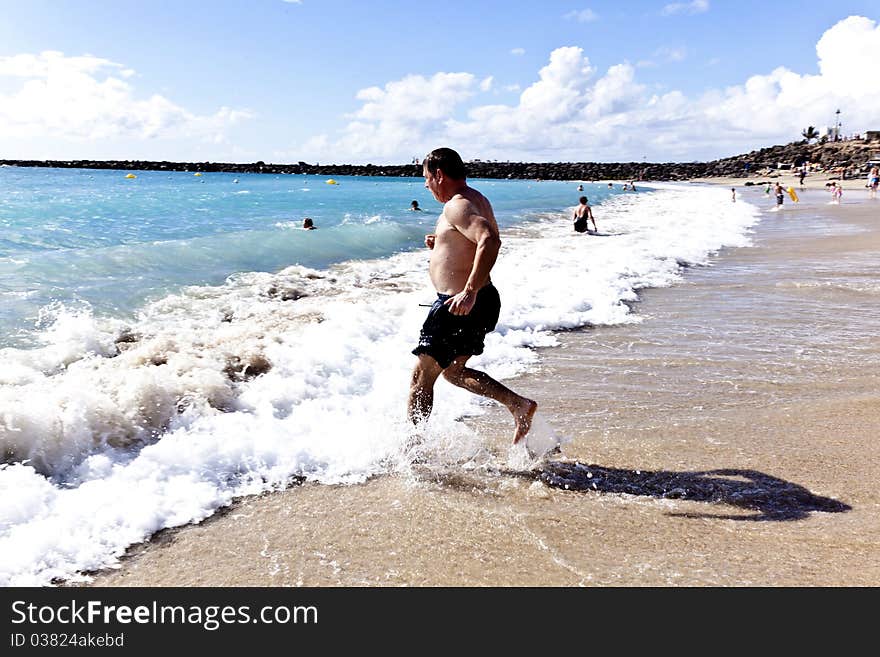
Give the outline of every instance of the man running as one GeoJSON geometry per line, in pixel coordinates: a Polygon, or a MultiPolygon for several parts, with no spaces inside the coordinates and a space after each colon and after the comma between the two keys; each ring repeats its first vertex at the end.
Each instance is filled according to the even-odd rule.
{"type": "Polygon", "coordinates": [[[491,205],[486,197],[467,185],[465,167],[458,153],[447,147],[430,152],[422,163],[425,186],[444,207],[434,233],[426,236],[425,243],[431,251],[429,274],[438,295],[420,332],[419,344],[412,352],[419,357],[412,374],[408,405],[408,416],[415,425],[426,420],[432,411],[435,381],[442,374],[446,380],[475,394],[491,398],[506,406],[513,416],[515,427],[513,442],[518,443],[529,431],[538,403],[514,392],[485,373],[465,366],[468,359],[483,352],[485,335],[494,329],[500,313],[500,297],[490,278],[490,272],[497,258],[501,243],[499,231],[491,205]]]}

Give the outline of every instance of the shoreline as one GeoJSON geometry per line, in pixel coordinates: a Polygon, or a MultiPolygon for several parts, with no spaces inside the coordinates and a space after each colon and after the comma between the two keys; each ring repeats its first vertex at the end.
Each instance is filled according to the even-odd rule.
{"type": "MultiPolygon", "coordinates": [[[[698,312],[720,309],[737,287],[720,289],[712,269],[696,272],[674,287],[641,290],[638,313],[651,318],[643,324],[560,333],[560,345],[542,350],[538,368],[507,383],[540,402],[539,412],[572,440],[563,447],[563,461],[589,464],[589,477],[570,471],[569,488],[548,486],[525,471],[477,472],[458,469],[396,472],[353,486],[303,485],[240,500],[200,524],[165,530],[129,550],[118,569],[98,573],[90,586],[832,586],[880,584],[878,546],[863,537],[880,535],[880,497],[873,486],[880,469],[880,448],[871,437],[880,419],[876,377],[831,361],[828,371],[848,373],[823,383],[812,375],[790,380],[784,362],[760,376],[737,370],[695,390],[693,399],[681,395],[708,366],[736,366],[695,353],[675,360],[628,356],[628,348],[661,340],[664,325],[672,336],[679,329],[676,316],[699,296],[698,312]],[[776,403],[764,404],[728,385],[734,373],[776,403]],[[597,388],[599,366],[609,371],[609,392],[597,388]],[[648,383],[633,389],[632,368],[648,383]]],[[[880,250],[880,235],[872,206],[846,195],[841,206],[826,207],[817,189],[806,191],[801,207],[833,222],[855,222],[865,233],[827,237],[806,232],[784,242],[795,247],[779,259],[880,250]]],[[[471,420],[494,452],[505,454],[510,419],[502,408],[490,407],[486,416],[471,420]]],[[[776,254],[749,247],[718,257],[718,268],[759,260],[776,254]]],[[[760,188],[743,188],[756,205],[765,201],[760,188]]]]}

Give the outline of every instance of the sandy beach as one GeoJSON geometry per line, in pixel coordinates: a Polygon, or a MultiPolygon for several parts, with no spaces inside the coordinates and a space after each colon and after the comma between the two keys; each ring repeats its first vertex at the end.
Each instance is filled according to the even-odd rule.
{"type": "Polygon", "coordinates": [[[866,173],[854,178],[850,177],[841,181],[838,174],[831,172],[810,172],[804,179],[803,185],[800,184],[798,173],[790,171],[781,171],[778,175],[770,176],[751,175],[746,177],[726,177],[700,178],[694,179],[689,182],[736,187],[741,191],[747,187],[755,186],[763,189],[767,181],[773,184],[778,181],[786,188],[793,187],[796,192],[811,191],[828,192],[828,186],[832,181],[844,188],[848,200],[864,200],[869,198],[869,190],[866,186],[866,173]]]}
{"type": "MultiPolygon", "coordinates": [[[[880,445],[876,440],[880,411],[877,362],[880,358],[877,274],[880,251],[880,199],[869,202],[863,179],[847,181],[842,205],[829,206],[825,175],[809,175],[799,203],[762,219],[752,247],[721,252],[711,266],[687,271],[681,284],[668,288],[643,290],[634,308],[642,323],[562,333],[559,346],[541,350],[539,366],[507,384],[539,401],[541,417],[566,438],[557,466],[501,468],[414,468],[351,486],[304,485],[240,501],[198,525],[163,531],[130,550],[118,569],[95,574],[92,586],[871,586],[880,585],[880,445]],[[851,285],[856,276],[874,278],[873,287],[851,285]],[[804,231],[792,230],[793,221],[803,222],[804,231]]],[[[502,461],[508,449],[509,415],[492,405],[483,418],[469,419],[502,461]]],[[[710,183],[737,188],[738,197],[769,210],[774,201],[746,179],[711,179],[710,183]]],[[[796,176],[784,176],[782,184],[798,187],[796,176]]]]}

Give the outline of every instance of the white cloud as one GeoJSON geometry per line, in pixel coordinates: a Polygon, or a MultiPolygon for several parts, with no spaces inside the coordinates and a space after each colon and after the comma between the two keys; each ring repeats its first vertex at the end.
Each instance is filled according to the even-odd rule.
{"type": "Polygon", "coordinates": [[[520,47],[516,47],[518,48],[513,48],[510,52],[510,54],[519,56],[525,54],[525,49],[520,47]]]}
{"type": "Polygon", "coordinates": [[[494,79],[493,76],[488,76],[480,82],[480,90],[485,92],[492,89],[494,79]]]}
{"type": "Polygon", "coordinates": [[[430,79],[412,76],[358,93],[364,104],[338,138],[321,136],[309,143],[312,161],[344,161],[403,162],[440,144],[456,146],[483,159],[539,161],[636,161],[645,156],[654,161],[709,159],[745,152],[757,147],[796,140],[806,125],[822,126],[833,123],[835,109],[841,108],[845,132],[860,132],[880,125],[880,84],[865,84],[865,69],[852,63],[872,61],[880,50],[880,26],[870,19],[854,16],[841,21],[826,31],[816,45],[819,74],[800,74],[782,67],[750,77],[741,84],[688,96],[676,90],[655,94],[636,79],[636,67],[624,62],[612,66],[599,75],[578,46],[556,48],[531,85],[521,92],[516,104],[465,105],[477,84],[469,73],[439,73],[430,79]]]}
{"type": "Polygon", "coordinates": [[[673,3],[665,5],[661,12],[664,15],[671,15],[683,13],[692,14],[703,13],[709,10],[709,4],[708,0],[693,0],[692,2],[686,3],[673,3]]]}
{"type": "Polygon", "coordinates": [[[476,77],[469,73],[440,73],[428,78],[412,74],[400,80],[389,82],[383,88],[372,87],[359,91],[355,97],[364,102],[360,109],[348,118],[355,119],[347,125],[341,137],[333,141],[324,135],[317,135],[303,144],[302,157],[317,161],[377,162],[396,161],[400,153],[407,153],[406,159],[411,158],[413,153],[421,153],[437,146],[426,146],[428,135],[442,132],[449,118],[462,102],[473,95],[476,77]]]}
{"type": "Polygon", "coordinates": [[[0,94],[0,137],[58,138],[80,140],[115,138],[149,139],[158,137],[197,136],[209,141],[215,141],[227,127],[252,116],[250,112],[223,107],[210,116],[199,116],[158,94],[147,97],[136,97],[134,88],[122,78],[132,78],[136,73],[123,65],[89,55],[69,57],[58,51],[46,51],[38,55],[22,54],[0,58],[0,77],[22,78],[21,86],[7,95],[0,94]]]}
{"type": "Polygon", "coordinates": [[[592,22],[598,19],[598,15],[591,9],[584,9],[582,10],[576,10],[566,13],[563,18],[567,20],[571,20],[582,23],[592,22]]]}

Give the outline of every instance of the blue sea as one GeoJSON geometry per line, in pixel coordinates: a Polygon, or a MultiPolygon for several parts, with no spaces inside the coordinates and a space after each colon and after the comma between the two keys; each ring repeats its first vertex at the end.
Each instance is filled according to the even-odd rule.
{"type": "MultiPolygon", "coordinates": [[[[427,275],[428,252],[423,243],[442,209],[418,179],[394,178],[310,176],[166,172],[91,170],[1,167],[0,172],[0,442],[0,585],[43,585],[86,578],[85,572],[114,565],[127,548],[161,529],[200,521],[241,495],[257,494],[304,480],[324,484],[353,484],[406,466],[409,429],[405,409],[412,355],[426,308],[436,297],[427,275]],[[319,229],[302,230],[302,219],[308,215],[319,229]],[[408,209],[416,199],[424,212],[408,209]]],[[[748,202],[731,203],[724,188],[650,183],[625,193],[620,182],[470,180],[493,204],[504,244],[491,276],[502,297],[502,318],[473,365],[504,381],[539,365],[541,348],[554,348],[559,330],[643,321],[630,308],[640,289],[679,284],[691,265],[707,265],[722,248],[747,246],[762,213],[748,202]],[[570,217],[580,195],[588,195],[600,230],[594,235],[573,233],[570,217]]],[[[478,399],[449,385],[438,385],[437,405],[426,430],[425,445],[436,457],[463,463],[481,451],[481,438],[460,419],[485,412],[478,399]]]]}
{"type": "MultiPolygon", "coordinates": [[[[131,318],[146,301],[158,299],[187,285],[217,285],[238,272],[275,272],[292,263],[321,269],[342,261],[384,257],[419,247],[441,208],[418,178],[343,177],[338,179],[300,175],[219,174],[137,171],[133,180],[123,171],[66,169],[2,168],[0,176],[0,346],[36,345],[34,329],[44,327],[48,309],[58,308],[131,318]],[[311,217],[321,232],[305,233],[299,229],[305,216],[311,217]],[[417,200],[425,212],[410,212],[411,200],[417,200]]],[[[558,211],[575,201],[571,184],[556,182],[486,181],[481,184],[491,195],[501,228],[532,221],[542,212],[558,211]]],[[[590,192],[595,203],[610,196],[606,185],[596,185],[590,192]]]]}

